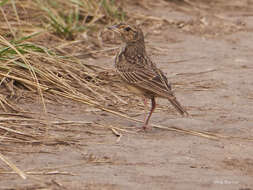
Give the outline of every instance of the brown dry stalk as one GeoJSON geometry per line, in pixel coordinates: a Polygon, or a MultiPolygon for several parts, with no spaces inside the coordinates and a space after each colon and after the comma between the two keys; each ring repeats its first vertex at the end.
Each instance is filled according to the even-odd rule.
{"type": "Polygon", "coordinates": [[[5,157],[0,153],[0,159],[4,162],[16,173],[22,178],[25,180],[27,178],[26,174],[22,171],[16,166],[8,159],[5,157]]]}

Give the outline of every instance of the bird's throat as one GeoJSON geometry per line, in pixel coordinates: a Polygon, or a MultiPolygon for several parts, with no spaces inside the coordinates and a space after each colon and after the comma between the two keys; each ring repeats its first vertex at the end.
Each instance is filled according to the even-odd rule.
{"type": "Polygon", "coordinates": [[[127,56],[132,56],[130,57],[137,55],[144,55],[146,54],[145,45],[144,43],[136,42],[132,43],[125,43],[122,48],[121,51],[123,53],[127,56]]]}

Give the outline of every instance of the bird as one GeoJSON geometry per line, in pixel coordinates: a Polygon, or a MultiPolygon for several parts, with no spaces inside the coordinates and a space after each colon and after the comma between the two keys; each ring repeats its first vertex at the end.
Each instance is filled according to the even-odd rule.
{"type": "Polygon", "coordinates": [[[120,34],[121,40],[123,42],[119,52],[117,53],[114,64],[116,71],[120,76],[123,82],[129,91],[135,94],[143,97],[145,107],[147,107],[147,99],[151,99],[151,108],[149,112],[146,116],[143,124],[142,129],[147,130],[150,118],[156,107],[156,98],[163,98],[168,99],[170,103],[174,106],[179,113],[184,116],[188,116],[189,115],[185,108],[180,104],[173,92],[171,85],[162,70],[158,68],[154,62],[150,58],[147,54],[145,46],[144,35],[142,29],[136,25],[132,25],[125,23],[121,23],[107,27],[108,29],[120,34]]]}

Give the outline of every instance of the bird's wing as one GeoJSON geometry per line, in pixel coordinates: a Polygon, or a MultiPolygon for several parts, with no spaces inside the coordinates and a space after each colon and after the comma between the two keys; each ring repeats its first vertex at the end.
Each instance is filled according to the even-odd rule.
{"type": "MultiPolygon", "coordinates": [[[[132,58],[128,60],[124,57],[125,58],[119,58],[121,59],[119,63],[116,63],[116,66],[117,70],[123,79],[130,84],[131,84],[163,97],[168,98],[168,99],[171,103],[178,111],[181,115],[188,115],[188,113],[181,105],[177,100],[173,93],[171,89],[171,86],[169,85],[166,77],[161,70],[159,70],[153,62],[147,58],[139,56],[139,57],[132,58]]],[[[120,60],[115,60],[118,61],[120,60]]]]}
{"type": "Polygon", "coordinates": [[[117,69],[122,78],[127,82],[136,86],[154,93],[161,96],[174,98],[174,95],[171,89],[171,86],[169,85],[166,77],[161,70],[158,69],[152,61],[147,58],[141,57],[141,56],[134,59],[132,58],[129,60],[125,59],[121,59],[122,63],[117,65],[117,69]]]}

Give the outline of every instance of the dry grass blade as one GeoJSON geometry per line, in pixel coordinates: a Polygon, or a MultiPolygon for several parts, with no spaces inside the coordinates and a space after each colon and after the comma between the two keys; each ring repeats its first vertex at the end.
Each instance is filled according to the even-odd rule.
{"type": "Polygon", "coordinates": [[[10,31],[11,31],[12,35],[15,36],[15,31],[14,33],[13,29],[10,24],[4,11],[2,7],[0,7],[1,12],[4,18],[4,19],[6,22],[10,31]]]}
{"type": "Polygon", "coordinates": [[[111,129],[113,133],[114,134],[118,137],[122,136],[117,130],[112,127],[111,129]]]}
{"type": "Polygon", "coordinates": [[[71,124],[76,124],[74,125],[79,124],[83,124],[81,125],[86,124],[91,124],[91,122],[87,121],[52,121],[54,122],[50,122],[50,124],[55,125],[71,124]]]}
{"type": "Polygon", "coordinates": [[[28,134],[15,130],[2,126],[0,126],[0,129],[7,131],[11,133],[15,133],[21,135],[27,136],[30,137],[34,137],[32,135],[28,134]]]}
{"type": "MultiPolygon", "coordinates": [[[[69,172],[65,172],[54,170],[50,171],[46,171],[38,172],[35,171],[33,172],[26,172],[27,175],[64,175],[75,176],[75,175],[69,172]]],[[[14,172],[0,172],[0,174],[14,174],[14,172]]]]}
{"type": "Polygon", "coordinates": [[[111,161],[110,159],[106,158],[98,158],[93,155],[88,155],[87,160],[85,161],[80,162],[72,164],[66,165],[57,166],[51,167],[41,168],[36,171],[36,169],[32,169],[28,171],[25,172],[28,174],[49,175],[51,172],[53,175],[54,171],[56,173],[69,175],[69,173],[67,172],[63,172],[57,171],[66,168],[76,167],[81,166],[87,164],[101,164],[110,163],[111,161]]]}
{"type": "Polygon", "coordinates": [[[10,161],[0,153],[0,159],[4,162],[15,172],[22,178],[25,179],[27,178],[26,174],[18,168],[10,161]]]}
{"type": "Polygon", "coordinates": [[[187,130],[176,127],[166,127],[159,125],[152,124],[152,126],[159,129],[163,129],[167,130],[174,131],[187,134],[194,135],[192,136],[197,136],[213,140],[217,140],[220,138],[216,136],[215,135],[210,133],[208,135],[206,132],[202,132],[193,130],[187,130]]]}
{"type": "Polygon", "coordinates": [[[114,135],[115,135],[119,138],[117,138],[117,142],[119,142],[122,136],[122,134],[118,132],[115,128],[112,127],[111,129],[114,135]]]}

